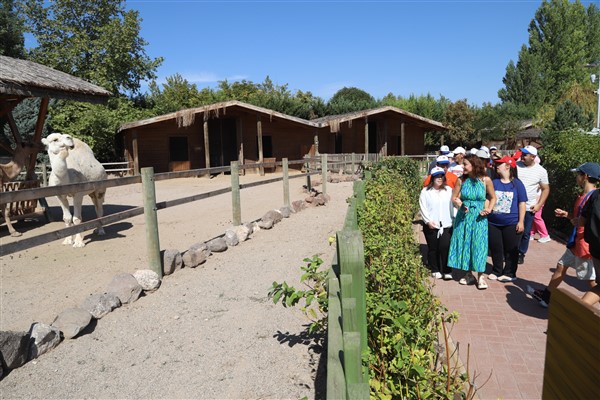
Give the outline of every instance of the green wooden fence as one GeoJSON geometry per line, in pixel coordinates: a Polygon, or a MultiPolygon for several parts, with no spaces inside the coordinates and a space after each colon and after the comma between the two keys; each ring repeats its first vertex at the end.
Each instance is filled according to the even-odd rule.
{"type": "Polygon", "coordinates": [[[362,206],[364,199],[364,181],[355,181],[354,186],[354,196],[351,198],[343,229],[337,232],[337,249],[328,278],[328,322],[327,399],[369,399],[368,370],[363,366],[362,358],[368,351],[367,336],[364,261],[364,248],[361,233],[358,229],[357,216],[357,208],[362,206]]]}

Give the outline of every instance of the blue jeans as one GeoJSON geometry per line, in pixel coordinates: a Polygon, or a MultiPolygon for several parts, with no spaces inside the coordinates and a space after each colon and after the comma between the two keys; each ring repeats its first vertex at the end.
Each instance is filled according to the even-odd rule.
{"type": "Polygon", "coordinates": [[[519,254],[524,255],[526,254],[529,246],[531,229],[533,224],[534,219],[534,215],[531,211],[527,210],[525,214],[524,221],[524,230],[519,246],[519,254]]]}

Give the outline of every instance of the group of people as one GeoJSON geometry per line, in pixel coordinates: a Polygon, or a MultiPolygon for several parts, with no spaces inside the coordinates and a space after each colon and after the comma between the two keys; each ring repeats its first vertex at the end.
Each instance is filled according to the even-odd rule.
{"type": "MultiPolygon", "coordinates": [[[[428,264],[435,279],[453,280],[452,269],[464,270],[466,274],[459,280],[460,284],[473,285],[482,290],[488,287],[485,276],[488,253],[492,260],[492,271],[487,275],[487,279],[502,282],[516,281],[518,265],[524,263],[535,221],[541,217],[541,211],[550,193],[550,188],[547,170],[540,165],[537,149],[533,146],[525,146],[511,155],[502,155],[495,147],[466,150],[460,146],[451,152],[447,146],[442,146],[434,164],[430,165],[430,173],[425,180],[420,196],[420,207],[423,223],[423,230],[428,249],[428,264]]],[[[592,220],[590,199],[600,208],[600,196],[594,196],[596,185],[600,179],[600,164],[586,163],[575,169],[576,180],[583,193],[576,201],[573,212],[556,209],[555,216],[569,218],[575,227],[572,242],[558,262],[558,266],[547,288],[541,290],[529,289],[530,294],[540,300],[540,304],[548,306],[551,291],[562,281],[568,267],[576,268],[578,277],[589,281],[591,289],[595,287],[596,274],[594,270],[589,244],[584,237],[584,232],[593,231],[583,227],[592,220]]],[[[544,225],[540,228],[540,243],[551,241],[544,225]]],[[[595,290],[588,297],[588,303],[596,298],[600,301],[600,290],[595,290]]],[[[600,239],[596,239],[596,251],[600,251],[600,239]]],[[[597,221],[594,230],[600,230],[600,225],[597,221]]]]}

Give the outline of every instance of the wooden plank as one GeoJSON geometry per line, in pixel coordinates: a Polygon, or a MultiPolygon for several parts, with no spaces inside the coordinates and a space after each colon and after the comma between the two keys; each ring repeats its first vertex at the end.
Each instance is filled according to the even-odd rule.
{"type": "Polygon", "coordinates": [[[358,331],[358,326],[356,304],[356,298],[350,298],[342,297],[342,330],[345,332],[358,331]]]}
{"type": "MultiPolygon", "coordinates": [[[[41,143],[41,138],[42,132],[48,109],[49,97],[42,97],[38,114],[38,116],[34,130],[33,143],[41,143]]],[[[30,155],[29,164],[28,162],[27,171],[26,179],[30,180],[34,179],[35,175],[35,166],[37,157],[37,153],[30,155]]]]}
{"type": "MultiPolygon", "coordinates": [[[[257,116],[257,132],[258,154],[258,162],[262,164],[264,160],[263,149],[262,127],[262,122],[260,116],[257,116]]],[[[264,168],[261,164],[259,172],[260,176],[264,176],[264,168]]]]}
{"type": "Polygon", "coordinates": [[[343,360],[346,384],[347,386],[353,384],[362,383],[362,369],[361,346],[361,336],[359,332],[343,332],[343,341],[344,345],[343,352],[343,360]]]}
{"type": "Polygon", "coordinates": [[[153,167],[146,167],[141,170],[142,179],[144,211],[146,228],[147,265],[151,269],[161,278],[163,277],[163,272],[160,254],[159,231],[158,226],[154,176],[154,171],[153,167]]]}
{"type": "Polygon", "coordinates": [[[342,277],[345,273],[352,275],[352,292],[353,296],[356,300],[356,309],[358,329],[361,335],[361,347],[362,351],[368,351],[367,340],[366,307],[365,280],[364,261],[364,248],[362,238],[360,231],[352,230],[353,231],[346,230],[337,232],[337,250],[342,277]]]}
{"type": "Polygon", "coordinates": [[[563,289],[559,288],[553,291],[551,304],[549,308],[545,366],[542,394],[542,399],[600,399],[600,381],[597,374],[600,369],[600,309],[583,303],[579,298],[563,289]]]}
{"type": "Polygon", "coordinates": [[[232,222],[233,226],[237,226],[241,225],[241,201],[240,194],[239,171],[239,162],[235,161],[231,161],[231,178],[232,200],[232,222]]]}
{"type": "MultiPolygon", "coordinates": [[[[207,121],[206,116],[205,114],[205,119],[203,125],[204,142],[205,154],[205,166],[206,168],[210,168],[210,155],[209,140],[209,136],[208,119],[207,121]]],[[[210,178],[210,174],[206,174],[209,176],[210,178]]]]}
{"type": "Polygon", "coordinates": [[[327,341],[327,383],[326,394],[328,400],[346,399],[346,387],[342,362],[340,357],[343,352],[343,339],[341,321],[341,307],[339,297],[339,284],[333,269],[329,271],[328,288],[329,292],[328,297],[328,318],[327,341]]]}

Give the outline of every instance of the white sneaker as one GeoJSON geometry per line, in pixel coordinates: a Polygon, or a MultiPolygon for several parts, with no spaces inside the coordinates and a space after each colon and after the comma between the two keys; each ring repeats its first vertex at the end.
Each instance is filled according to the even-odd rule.
{"type": "Polygon", "coordinates": [[[443,277],[444,280],[451,280],[453,279],[452,274],[448,273],[449,274],[444,274],[443,277]]]}
{"type": "Polygon", "coordinates": [[[550,237],[548,236],[544,237],[542,237],[538,239],[538,243],[546,243],[552,241],[550,237]]]}
{"type": "Polygon", "coordinates": [[[535,239],[533,235],[531,235],[529,240],[532,241],[536,240],[535,239]]]}
{"type": "Polygon", "coordinates": [[[433,272],[431,276],[435,279],[440,279],[442,278],[442,274],[439,272],[433,272]]]}
{"type": "Polygon", "coordinates": [[[498,278],[498,276],[496,274],[492,273],[488,275],[488,279],[494,281],[492,280],[497,280],[498,278]]]}

